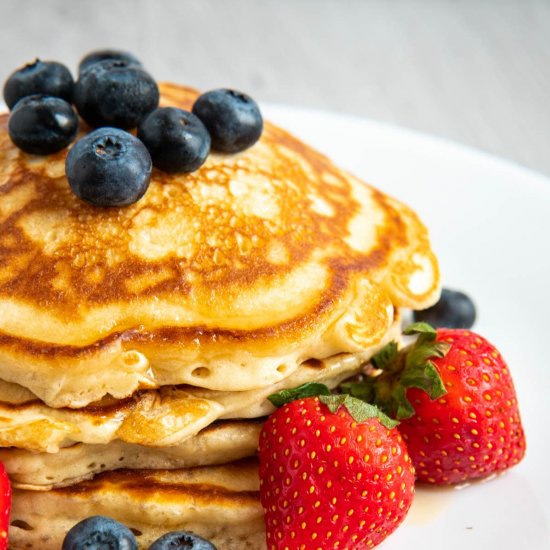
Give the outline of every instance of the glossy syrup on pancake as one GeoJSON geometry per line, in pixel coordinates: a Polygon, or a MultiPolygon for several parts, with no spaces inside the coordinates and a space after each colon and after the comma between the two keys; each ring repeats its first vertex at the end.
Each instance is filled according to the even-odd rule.
{"type": "MultiPolygon", "coordinates": [[[[125,208],[97,208],[84,204],[71,193],[64,175],[65,151],[46,158],[28,156],[8,141],[5,116],[0,117],[0,378],[26,387],[51,406],[81,407],[108,394],[122,399],[138,389],[185,383],[217,390],[247,390],[278,382],[293,372],[303,360],[376,348],[387,334],[397,307],[425,307],[437,300],[440,275],[424,227],[410,209],[335,167],[328,159],[267,122],[260,142],[238,155],[212,154],[200,170],[181,177],[154,172],[149,191],[140,202],[125,208]]],[[[197,94],[192,90],[168,84],[161,86],[163,103],[189,108],[197,94]]]]}

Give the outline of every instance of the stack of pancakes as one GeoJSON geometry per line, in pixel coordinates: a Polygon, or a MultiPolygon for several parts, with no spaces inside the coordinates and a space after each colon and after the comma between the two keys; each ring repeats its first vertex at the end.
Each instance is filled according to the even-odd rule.
{"type": "MultiPolygon", "coordinates": [[[[273,410],[266,396],[313,380],[333,387],[363,369],[373,354],[399,333],[399,308],[424,308],[438,298],[440,276],[424,227],[409,208],[349,175],[287,133],[267,123],[260,142],[237,155],[211,154],[201,169],[188,175],[169,175],[155,170],[148,193],[136,204],[123,208],[98,208],[82,203],[72,194],[64,174],[65,151],[48,157],[33,157],[18,150],[8,139],[6,114],[0,117],[0,454],[14,486],[9,548],[58,549],[69,527],[91,515],[102,514],[120,520],[134,531],[141,549],[166,532],[186,528],[210,539],[221,550],[265,547],[255,454],[262,419],[273,410]]],[[[190,109],[196,94],[192,89],[162,84],[162,104],[190,109]]]]}

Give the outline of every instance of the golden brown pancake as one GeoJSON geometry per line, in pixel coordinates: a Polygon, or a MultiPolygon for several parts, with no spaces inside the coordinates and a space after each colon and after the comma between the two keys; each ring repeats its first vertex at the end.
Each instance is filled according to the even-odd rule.
{"type": "Polygon", "coordinates": [[[166,447],[149,447],[117,440],[106,444],[77,444],[60,449],[57,453],[34,452],[13,448],[0,449],[0,459],[9,475],[12,487],[37,491],[73,485],[103,472],[119,469],[179,469],[199,466],[223,464],[256,455],[259,437],[263,419],[224,421],[216,422],[180,444],[166,447]]]}
{"type": "MultiPolygon", "coordinates": [[[[396,307],[423,308],[435,302],[439,291],[439,271],[423,225],[409,208],[340,170],[327,159],[282,130],[268,123],[258,144],[236,155],[211,154],[199,171],[185,175],[170,175],[154,170],[149,190],[140,202],[125,208],[96,208],[83,203],[71,192],[64,174],[65,151],[46,157],[31,156],[17,149],[8,138],[6,114],[0,117],[0,378],[27,388],[51,407],[83,407],[108,395],[122,400],[140,389],[154,389],[164,385],[185,384],[221,391],[245,391],[277,383],[294,372],[305,360],[378,349],[392,324],[396,307]]],[[[197,92],[167,83],[161,86],[163,104],[190,108],[197,92]]]]}
{"type": "MultiPolygon", "coordinates": [[[[341,354],[324,360],[310,360],[282,381],[259,389],[239,392],[224,392],[189,386],[164,386],[156,390],[143,390],[124,400],[105,399],[80,409],[61,408],[57,409],[47,406],[26,389],[0,380],[0,461],[7,451],[2,451],[1,447],[8,447],[53,453],[58,452],[60,448],[74,443],[103,444],[118,440],[128,443],[156,447],[179,445],[218,419],[255,418],[270,414],[275,409],[266,398],[271,394],[317,380],[332,389],[345,379],[368,368],[365,364],[370,357],[359,354],[341,354]]],[[[397,333],[398,325],[388,333],[388,339],[397,333]]]]}
{"type": "Polygon", "coordinates": [[[46,491],[15,490],[9,531],[10,549],[59,550],[66,532],[77,522],[94,515],[106,515],[124,523],[136,533],[140,549],[146,550],[153,540],[170,531],[189,530],[207,538],[220,550],[260,550],[265,547],[263,512],[259,499],[259,484],[256,461],[252,458],[220,466],[210,466],[177,470],[121,470],[98,475],[93,480],[85,481],[71,487],[46,491]]]}

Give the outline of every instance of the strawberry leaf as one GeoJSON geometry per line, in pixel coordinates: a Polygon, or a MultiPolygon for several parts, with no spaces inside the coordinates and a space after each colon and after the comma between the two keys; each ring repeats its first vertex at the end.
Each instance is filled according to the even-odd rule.
{"type": "MultiPolygon", "coordinates": [[[[402,388],[416,387],[426,392],[432,400],[439,398],[447,393],[438,371],[431,361],[427,361],[422,363],[414,364],[404,370],[400,380],[402,388]]],[[[399,416],[397,418],[405,418],[399,416]]]]}
{"type": "Polygon", "coordinates": [[[303,384],[295,388],[283,390],[274,394],[269,395],[267,398],[272,404],[278,407],[295,400],[313,396],[326,395],[331,395],[330,391],[326,385],[312,382],[303,384]]]}
{"type": "Polygon", "coordinates": [[[406,354],[405,370],[409,369],[417,365],[421,365],[433,357],[444,357],[450,348],[450,344],[445,342],[426,342],[419,339],[415,345],[408,349],[407,356],[406,354]]]}
{"type": "Polygon", "coordinates": [[[400,384],[396,384],[393,390],[391,398],[393,402],[393,414],[397,419],[401,420],[412,417],[414,415],[415,411],[412,405],[406,395],[406,388],[400,384]]]}
{"type": "Polygon", "coordinates": [[[335,395],[323,395],[319,397],[320,401],[326,405],[334,415],[342,405],[345,406],[349,413],[356,422],[363,422],[369,419],[377,418],[383,426],[389,429],[396,427],[399,423],[386,415],[377,407],[355,398],[347,394],[339,394],[335,395]]]}
{"type": "Polygon", "coordinates": [[[430,341],[434,341],[436,339],[437,333],[433,327],[427,323],[423,322],[418,322],[410,325],[404,329],[403,333],[406,335],[413,335],[417,334],[423,336],[430,341]]]}
{"type": "Polygon", "coordinates": [[[372,357],[371,362],[375,368],[383,370],[387,370],[395,361],[398,355],[398,347],[397,342],[391,340],[388,344],[372,357]]]}
{"type": "Polygon", "coordinates": [[[336,413],[339,408],[347,402],[348,396],[347,394],[335,394],[337,395],[323,396],[320,397],[320,401],[326,405],[333,414],[336,413]]]}
{"type": "Polygon", "coordinates": [[[414,409],[407,397],[407,389],[413,387],[419,388],[427,393],[432,400],[436,399],[445,394],[446,390],[437,369],[431,359],[444,357],[450,348],[450,344],[436,341],[437,335],[436,330],[426,323],[413,323],[404,330],[405,334],[417,336],[416,342],[403,350],[399,351],[395,342],[389,344],[373,357],[372,364],[383,372],[377,376],[365,376],[358,382],[353,382],[342,385],[342,389],[354,397],[358,398],[378,407],[393,418],[402,419],[408,418],[414,415],[414,409]]]}
{"type": "Polygon", "coordinates": [[[364,379],[358,382],[345,382],[340,385],[340,390],[345,393],[362,400],[368,403],[374,403],[375,401],[376,393],[374,385],[371,379],[368,380],[364,378],[364,379]]]}

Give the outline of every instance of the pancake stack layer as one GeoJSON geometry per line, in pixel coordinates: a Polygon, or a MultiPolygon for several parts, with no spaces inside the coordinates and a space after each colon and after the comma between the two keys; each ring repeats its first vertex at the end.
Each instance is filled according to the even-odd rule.
{"type": "MultiPolygon", "coordinates": [[[[99,513],[120,520],[134,531],[141,549],[166,532],[186,528],[210,539],[219,549],[264,548],[265,538],[255,456],[262,419],[272,411],[267,395],[309,381],[321,381],[331,387],[365,369],[371,356],[399,333],[399,308],[423,309],[438,299],[440,274],[424,227],[409,208],[338,169],[326,158],[268,122],[259,143],[237,155],[211,154],[199,171],[181,176],[154,171],[149,191],[137,204],[123,208],[96,208],[83,203],[72,194],[64,174],[65,151],[48,157],[33,157],[18,150],[8,139],[6,114],[0,118],[0,460],[5,463],[14,488],[9,548],[58,550],[67,530],[79,520],[99,513]]],[[[161,104],[190,108],[197,94],[189,89],[164,83],[161,104]]]]}

